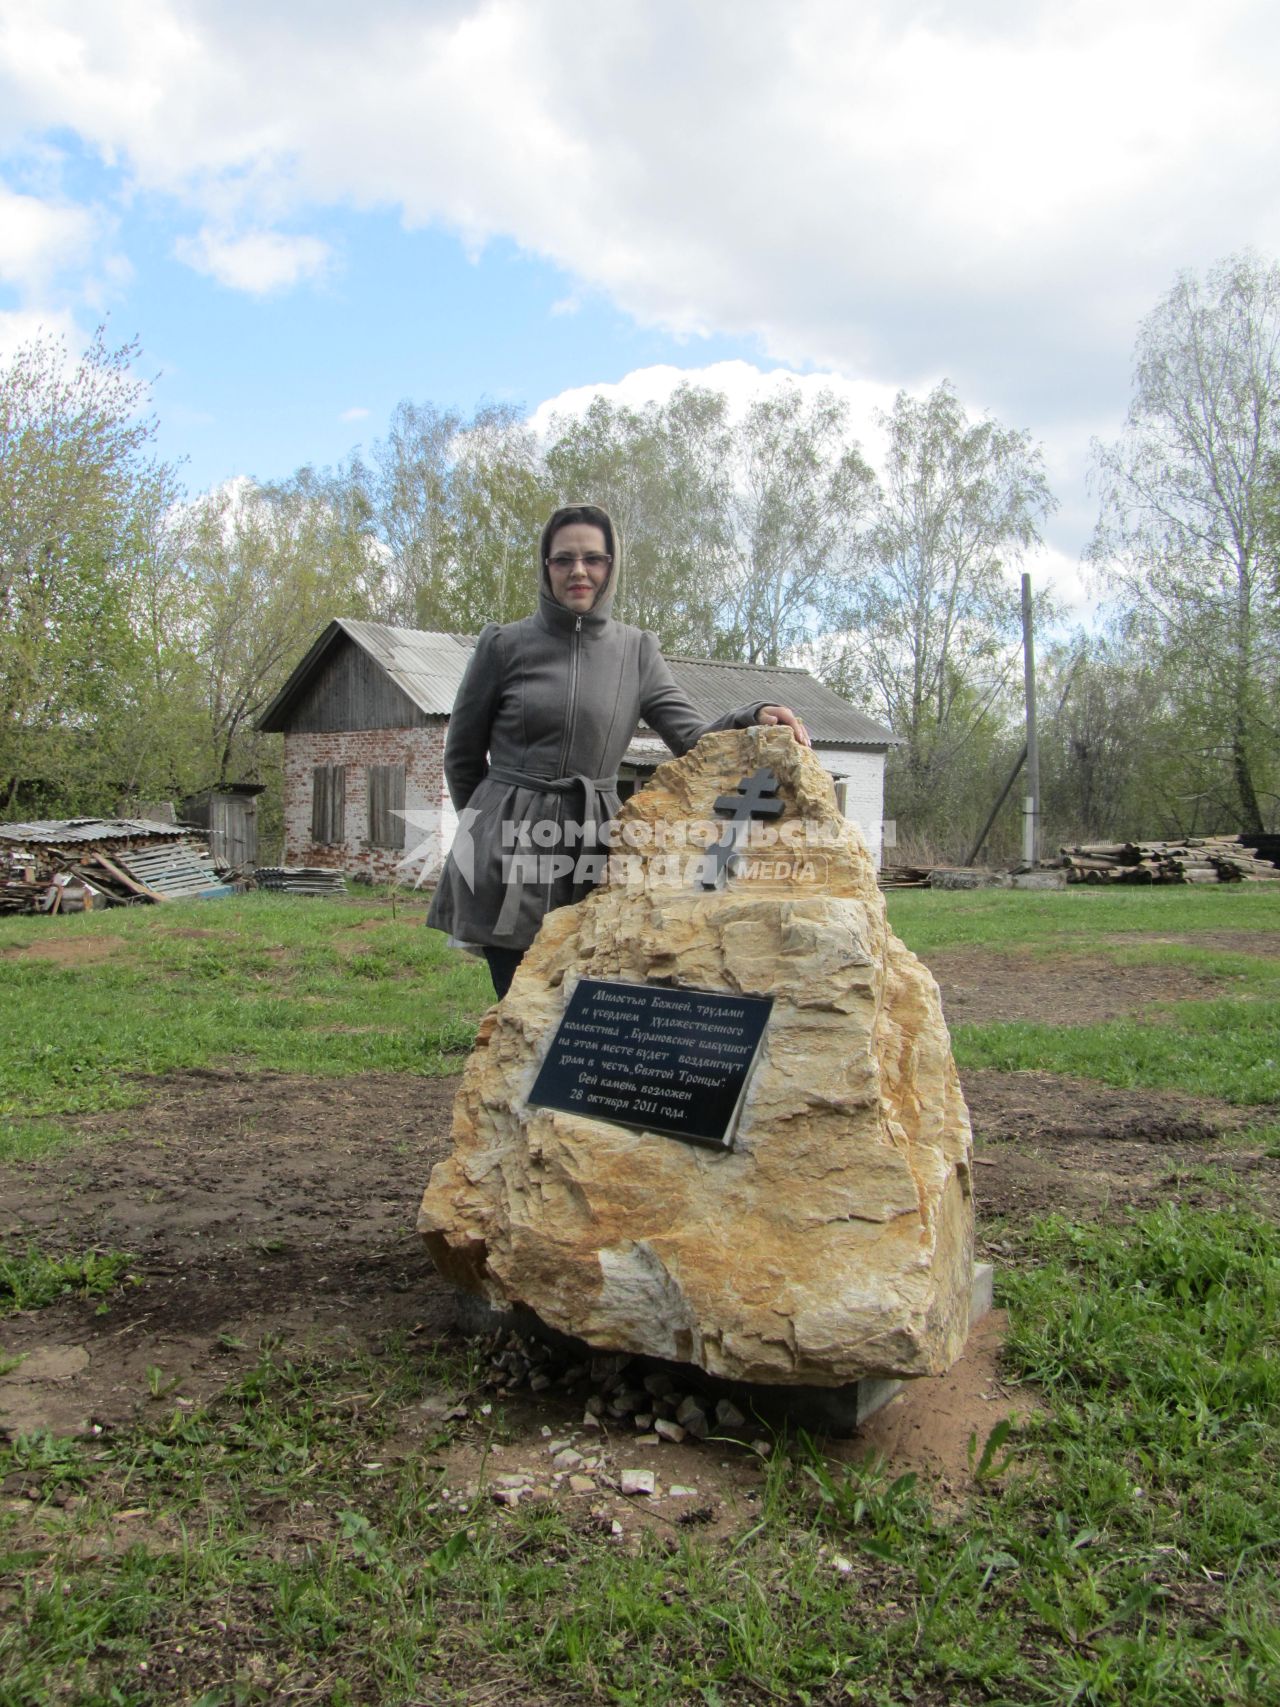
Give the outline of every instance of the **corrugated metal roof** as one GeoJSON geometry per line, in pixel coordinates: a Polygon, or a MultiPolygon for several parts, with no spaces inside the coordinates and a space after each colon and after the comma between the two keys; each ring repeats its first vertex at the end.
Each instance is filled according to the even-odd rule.
{"type": "Polygon", "coordinates": [[[287,728],[289,707],[326,654],[345,637],[371,657],[422,712],[432,715],[449,715],[476,639],[471,635],[421,631],[350,619],[336,619],[327,626],[256,720],[258,729],[273,733],[287,728]]]}
{"type": "Polygon", "coordinates": [[[636,735],[632,740],[623,757],[623,763],[645,767],[657,765],[671,758],[671,752],[660,738],[647,731],[636,735]]]}
{"type": "Polygon", "coordinates": [[[880,748],[901,744],[903,739],[861,712],[804,669],[672,657],[667,659],[673,675],[698,710],[711,720],[740,706],[761,702],[788,705],[802,718],[814,743],[853,748],[880,748]]]}
{"type": "Polygon", "coordinates": [[[0,823],[0,839],[15,843],[43,843],[59,845],[156,836],[175,841],[189,833],[176,825],[141,819],[112,819],[86,818],[80,819],[0,823]]]}
{"type": "Polygon", "coordinates": [[[339,626],[387,671],[388,675],[424,713],[448,715],[452,710],[457,691],[475,644],[475,637],[441,632],[421,631],[359,621],[343,620],[339,626]]]}
{"type": "MultiPolygon", "coordinates": [[[[882,748],[900,744],[902,739],[855,708],[803,669],[690,659],[669,658],[672,673],[699,712],[709,721],[744,704],[764,702],[788,704],[804,719],[814,743],[851,748],[882,748]]],[[[450,714],[476,638],[465,634],[415,630],[340,618],[330,624],[257,720],[263,730],[282,729],[285,709],[323,655],[344,634],[373,658],[421,711],[434,715],[450,714]]]]}

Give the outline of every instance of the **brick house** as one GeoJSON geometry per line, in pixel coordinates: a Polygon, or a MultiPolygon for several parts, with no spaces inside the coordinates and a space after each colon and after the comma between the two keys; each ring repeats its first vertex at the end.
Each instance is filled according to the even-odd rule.
{"type": "MultiPolygon", "coordinates": [[[[284,863],[328,867],[387,881],[410,853],[413,873],[439,869],[457,824],[444,780],[443,751],[449,717],[475,638],[338,619],[326,628],[257,721],[260,730],[284,734],[284,863]]],[[[790,704],[804,719],[817,755],[833,777],[842,811],[861,828],[879,864],[885,755],[900,740],[801,669],[669,657],[672,674],[707,720],[752,701],[790,704]]],[[[669,754],[661,739],[641,725],[620,768],[620,792],[625,798],[669,754]]]]}

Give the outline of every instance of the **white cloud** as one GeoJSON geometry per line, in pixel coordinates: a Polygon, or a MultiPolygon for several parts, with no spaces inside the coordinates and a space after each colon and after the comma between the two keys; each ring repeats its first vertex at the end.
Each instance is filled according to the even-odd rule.
{"type": "Polygon", "coordinates": [[[891,408],[897,388],[871,381],[851,379],[837,372],[799,373],[783,368],[762,369],[743,360],[728,360],[693,368],[659,364],[633,370],[618,381],[573,387],[539,404],[529,418],[538,435],[546,434],[554,416],[583,416],[596,396],[636,410],[651,402],[663,403],[682,382],[725,393],[731,420],[740,418],[756,398],[785,385],[797,386],[807,397],[831,390],[849,406],[851,432],[873,462],[877,457],[884,438],[876,420],[876,411],[891,408]]]}
{"type": "Polygon", "coordinates": [[[287,290],[302,280],[322,276],[329,266],[332,253],[328,245],[315,237],[259,230],[236,236],[205,227],[194,237],[180,237],[175,244],[175,255],[195,270],[208,275],[226,287],[261,295],[287,290]]]}
{"type": "MultiPolygon", "coordinates": [[[[1082,333],[1111,322],[1116,291],[1098,288],[1100,267],[1142,276],[1132,294],[1144,303],[1176,264],[1280,233],[1273,161],[1279,123],[1270,80],[1280,18],[1266,0],[1143,0],[952,7],[818,0],[744,9],[734,0],[676,9],[634,1],[604,8],[583,0],[475,0],[427,8],[402,0],[307,12],[206,0],[163,3],[2,0],[0,62],[12,131],[69,125],[147,189],[168,191],[223,222],[266,228],[287,212],[334,201],[399,208],[410,225],[442,220],[474,244],[497,232],[551,258],[637,315],[683,329],[759,333],[779,359],[856,368],[954,367],[947,352],[985,305],[1052,299],[1082,333]],[[574,78],[566,99],[564,42],[592,75],[574,78]]],[[[244,262],[251,282],[272,263],[244,262]]],[[[308,277],[315,259],[280,276],[308,277]]]]}
{"type": "Polygon", "coordinates": [[[371,412],[369,408],[362,406],[353,406],[344,410],[340,414],[339,419],[345,422],[357,422],[369,418],[371,412]]]}
{"type": "Polygon", "coordinates": [[[69,310],[39,311],[24,310],[0,311],[0,365],[9,362],[20,348],[44,340],[60,340],[66,347],[68,372],[74,367],[75,356],[84,346],[84,336],[69,310]]]}
{"type": "MultiPolygon", "coordinates": [[[[557,264],[570,280],[553,313],[599,296],[640,320],[679,332],[753,338],[769,360],[841,373],[881,393],[952,377],[969,407],[1030,430],[1063,457],[1089,423],[1122,405],[1134,327],[1183,266],[1199,266],[1247,244],[1280,251],[1280,110],[1271,73],[1280,51],[1280,10],[1267,0],[1028,0],[1016,9],[996,0],[792,0],[787,6],[704,0],[695,8],[636,0],[371,0],[363,7],[268,7],[242,0],[0,1],[0,145],[69,129],[118,172],[122,193],[169,197],[201,231],[182,243],[183,258],[234,290],[281,292],[324,273],[332,257],[319,237],[291,235],[321,208],[395,209],[407,226],[445,225],[473,250],[497,234],[557,264]]],[[[71,224],[29,239],[29,265],[75,237],[71,224]]]]}
{"type": "Polygon", "coordinates": [[[92,253],[99,231],[99,221],[90,209],[14,191],[0,181],[0,280],[26,294],[42,291],[56,274],[71,265],[85,263],[92,253]]]}

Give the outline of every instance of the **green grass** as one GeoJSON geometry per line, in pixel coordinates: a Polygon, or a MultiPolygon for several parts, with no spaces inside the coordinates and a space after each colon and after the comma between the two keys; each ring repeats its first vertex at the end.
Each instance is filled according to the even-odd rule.
{"type": "Polygon", "coordinates": [[[131,1106],[144,1098],[146,1076],[233,1062],[245,1068],[335,1076],[376,1070],[434,1075],[456,1071],[470,1047],[476,1019],[492,997],[483,965],[446,948],[440,934],[423,928],[421,909],[393,917],[387,905],[330,902],[256,894],[241,898],[85,915],[62,920],[6,919],[0,927],[0,994],[7,1020],[0,1037],[0,1158],[36,1157],[58,1139],[57,1116],[131,1106]],[[108,955],[66,965],[12,951],[52,944],[71,952],[82,943],[108,955]]]}
{"type": "Polygon", "coordinates": [[[1120,1087],[1166,1088],[1241,1105],[1271,1104],[1280,1101],[1280,1001],[1220,1001],[1179,1003],[1148,1019],[1116,1019],[1104,1024],[1059,1028],[1022,1022],[954,1027],[953,1044],[959,1068],[995,1068],[1007,1071],[1034,1069],[1089,1078],[1120,1087]]]}
{"type": "Polygon", "coordinates": [[[1109,958],[1119,967],[1138,965],[1183,968],[1222,980],[1229,988],[1213,999],[1153,1002],[1139,1013],[1095,1024],[1066,1026],[1026,1021],[956,1025],[951,1033],[958,1066],[964,1069],[1036,1070],[1091,1079],[1118,1087],[1166,1089],[1250,1107],[1280,1102],[1280,954],[1280,897],[1264,885],[1215,889],[1106,891],[1079,887],[1056,893],[981,891],[957,894],[907,893],[890,897],[891,920],[910,946],[926,958],[933,949],[970,947],[1011,951],[1010,978],[1016,977],[1023,951],[1060,957],[1078,954],[1109,958]],[[1263,953],[1195,945],[1195,937],[1209,932],[1230,932],[1255,937],[1263,953]],[[1190,936],[1192,943],[1162,941],[1169,936],[1190,936]]]}
{"type": "Polygon", "coordinates": [[[80,1255],[51,1256],[33,1249],[20,1256],[0,1250],[0,1315],[40,1308],[62,1298],[76,1296],[85,1298],[104,1297],[126,1278],[132,1259],[127,1252],[94,1250],[80,1255]]]}
{"type": "Polygon", "coordinates": [[[887,899],[891,923],[909,947],[925,958],[935,949],[981,945],[1000,949],[1033,944],[1057,951],[1077,947],[1099,948],[1104,938],[1119,935],[1194,935],[1220,931],[1243,932],[1270,937],[1274,948],[1280,935],[1280,886],[1253,884],[1108,890],[1077,885],[1062,891],[1010,891],[994,889],[962,892],[892,891],[887,899]]]}
{"type": "MultiPolygon", "coordinates": [[[[445,1502],[438,1453],[456,1424],[410,1438],[424,1390],[466,1393],[474,1368],[398,1341],[366,1359],[289,1355],[275,1347],[210,1405],[178,1404],[162,1367],[147,1370],[145,1422],[86,1441],[27,1435],[0,1449],[5,1487],[37,1496],[0,1502],[0,1707],[305,1704],[605,1702],[641,1707],[765,1703],[1080,1703],[1084,1707],[1251,1707],[1280,1697],[1280,1233],[1231,1173],[1226,1149],[1201,1183],[1225,1209],[1169,1206],[1107,1227],[1053,1220],[1015,1230],[1016,1261],[1000,1277],[1010,1315],[1005,1377],[1029,1388],[1024,1430],[972,1442],[970,1478],[941,1513],[915,1478],[829,1460],[803,1437],[781,1441],[757,1474],[753,1514],[725,1541],[671,1525],[623,1547],[575,1508],[445,1502]]],[[[0,959],[0,974],[23,1016],[0,1040],[0,1090],[12,1110],[43,1098],[44,1113],[20,1126],[29,1152],[57,1137],[56,1115],[146,1094],[135,1074],[224,1061],[293,1071],[440,1070],[455,1061],[488,997],[482,970],[445,953],[431,934],[374,908],[261,897],[58,921],[4,921],[0,946],[104,932],[118,952],[75,969],[0,959]]],[[[896,928],[921,952],[969,943],[1190,965],[1232,982],[1222,996],[1088,1028],[965,1026],[956,1033],[962,1062],[1038,1067],[1255,1103],[1273,1099],[1280,1001],[1275,963],[1239,951],[1156,942],[1151,937],[1280,930],[1280,900],[1264,890],[898,895],[890,901],[896,928]]],[[[83,1283],[93,1254],[13,1268],[28,1300],[83,1283]]],[[[500,1407],[466,1426],[505,1438],[500,1407]]]]}
{"type": "Polygon", "coordinates": [[[804,1437],[782,1442],[758,1472],[756,1517],[723,1542],[674,1528],[627,1548],[564,1508],[444,1503],[433,1437],[407,1448],[396,1432],[426,1388],[465,1391],[470,1371],[391,1345],[380,1359],[340,1362],[269,1355],[221,1399],[87,1445],[35,1436],[12,1445],[0,1466],[41,1497],[0,1518],[0,1705],[82,1702],[457,1702],[496,1699],[644,1704],[786,1702],[1094,1703],[1098,1707],[1194,1707],[1280,1698],[1280,1232],[1243,1203],[1219,1212],[1168,1207],[1105,1230],[1051,1219],[1026,1233],[1031,1265],[1008,1275],[1009,1379],[1035,1382],[1049,1409],[1021,1433],[974,1444],[964,1508],[939,1516],[915,1478],[829,1461],[804,1437]],[[136,1547],[85,1546],[123,1506],[142,1517],[136,1547]]]}
{"type": "MultiPolygon", "coordinates": [[[[9,918],[0,923],[0,995],[8,1021],[0,1034],[0,1159],[36,1159],[68,1138],[62,1117],[132,1106],[145,1099],[148,1076],[221,1065],[329,1076],[384,1070],[431,1075],[456,1071],[471,1044],[475,1021],[492,997],[483,965],[448,949],[439,935],[422,927],[423,908],[284,897],[258,893],[240,898],[129,909],[58,919],[9,918]],[[51,945],[66,954],[89,948],[95,957],[62,964],[21,952],[51,945]]],[[[1187,965],[1232,981],[1231,1000],[1280,1000],[1280,961],[1238,952],[1151,941],[1155,937],[1227,930],[1257,935],[1280,932],[1280,898],[1259,885],[1209,890],[905,893],[889,898],[893,924],[917,952],[960,945],[1110,953],[1116,959],[1187,965]]],[[[1236,1038],[1236,1009],[1212,1004],[1179,1010],[1178,1035],[1162,1038],[1135,1021],[1074,1034],[1031,1027],[961,1028],[956,1037],[961,1064],[1035,1066],[1130,1084],[1165,1084],[1250,1104],[1275,1099],[1274,1076],[1253,1046],[1275,1012],[1261,1007],[1236,1038]]]]}

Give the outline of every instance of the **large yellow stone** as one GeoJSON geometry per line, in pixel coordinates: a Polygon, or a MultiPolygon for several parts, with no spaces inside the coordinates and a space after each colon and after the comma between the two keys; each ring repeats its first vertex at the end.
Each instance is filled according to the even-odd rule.
{"type": "Polygon", "coordinates": [[[505,1001],[485,1016],[455,1104],[452,1157],[434,1169],[418,1223],[443,1274],[500,1307],[523,1303],[548,1324],[597,1346],[695,1363],[712,1374],[755,1382],[836,1386],[867,1376],[913,1376],[943,1372],[959,1355],[967,1335],[973,1249],[969,1122],[933,977],[890,931],[871,860],[857,829],[839,816],[827,772],[782,729],[710,734],[685,758],[667,763],[622,812],[610,880],[581,903],[548,916],[505,1001]],[[774,996],[774,1004],[731,1151],[725,1153],[575,1115],[527,1107],[526,1099],[577,977],[587,976],[774,996]],[[775,771],[786,807],[777,848],[763,850],[718,892],[698,892],[685,882],[698,847],[674,848],[689,827],[714,820],[713,801],[762,764],[775,771]]]}

